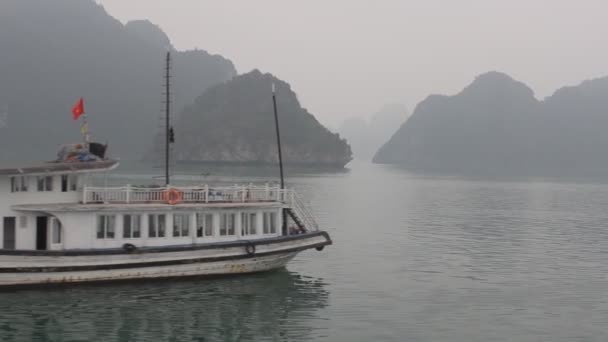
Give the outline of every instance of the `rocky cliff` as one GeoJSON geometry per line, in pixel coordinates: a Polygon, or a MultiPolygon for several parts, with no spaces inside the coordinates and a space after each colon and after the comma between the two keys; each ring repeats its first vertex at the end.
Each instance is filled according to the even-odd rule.
{"type": "Polygon", "coordinates": [[[145,21],[133,22],[125,26],[108,14],[103,7],[90,0],[2,0],[0,4],[0,112],[8,112],[5,128],[0,128],[0,160],[8,160],[52,158],[59,144],[80,141],[79,123],[72,122],[70,109],[79,97],[83,96],[93,138],[102,142],[109,141],[111,154],[124,158],[137,158],[147,150],[157,130],[162,105],[164,54],[169,49],[174,51],[174,107],[179,109],[190,103],[209,86],[229,80],[237,74],[232,62],[220,56],[211,55],[204,51],[175,51],[166,35],[157,26],[145,21]]]}
{"type": "Polygon", "coordinates": [[[341,136],[347,139],[353,150],[354,157],[359,160],[370,161],[376,152],[386,141],[386,137],[393,135],[407,117],[407,109],[402,104],[386,104],[368,120],[357,118],[350,118],[344,121],[338,130],[341,136]]]}
{"type": "Polygon", "coordinates": [[[529,87],[502,73],[491,72],[477,77],[475,81],[458,94],[453,96],[432,95],[419,104],[413,114],[376,154],[374,158],[375,163],[401,164],[409,168],[424,171],[495,174],[549,175],[578,175],[604,173],[608,165],[608,134],[608,77],[585,82],[578,86],[562,88],[542,101],[538,101],[529,87]]]}
{"type": "Polygon", "coordinates": [[[288,84],[269,74],[263,74],[257,70],[238,76],[232,80],[210,88],[180,114],[180,118],[175,127],[176,143],[174,147],[175,156],[178,161],[246,163],[277,163],[277,150],[271,88],[274,82],[276,89],[284,161],[289,164],[342,167],[351,160],[350,146],[336,134],[332,133],[319,123],[313,115],[300,105],[296,95],[288,84]]]}

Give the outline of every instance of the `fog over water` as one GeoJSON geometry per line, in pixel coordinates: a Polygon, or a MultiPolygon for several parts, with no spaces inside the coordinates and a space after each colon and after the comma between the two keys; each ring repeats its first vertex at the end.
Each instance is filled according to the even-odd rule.
{"type": "MultiPolygon", "coordinates": [[[[608,182],[600,179],[533,179],[426,176],[413,174],[396,167],[356,163],[346,172],[289,171],[288,186],[296,188],[312,206],[322,228],[331,233],[334,243],[322,252],[308,251],[301,254],[284,270],[256,275],[210,280],[201,279],[156,281],[0,293],[4,308],[0,313],[0,341],[325,341],[329,342],[374,341],[474,342],[505,341],[531,342],[607,341],[608,301],[606,286],[608,237],[605,225],[608,219],[608,182]]],[[[215,169],[207,181],[232,183],[276,181],[271,169],[245,168],[239,170],[215,169]]],[[[107,179],[110,184],[151,178],[150,170],[127,167],[107,179]]],[[[188,175],[176,175],[176,182],[201,179],[191,168],[188,175]]]]}
{"type": "MultiPolygon", "coordinates": [[[[91,133],[95,141],[109,143],[109,157],[121,160],[121,168],[87,178],[88,185],[111,186],[163,184],[161,164],[152,165],[155,153],[171,150],[171,186],[196,185],[279,184],[274,114],[280,118],[287,188],[297,190],[334,243],[321,251],[305,250],[283,269],[254,275],[20,289],[0,290],[0,341],[312,341],[533,342],[608,341],[608,209],[608,43],[608,3],[604,0],[459,0],[319,0],[297,1],[265,0],[0,0],[0,170],[5,160],[52,160],[58,144],[73,142],[69,161],[78,162],[90,157],[80,133],[91,133]],[[171,120],[165,121],[164,72],[172,70],[171,120]],[[81,96],[86,98],[88,122],[73,120],[70,106],[81,96]],[[164,71],[165,56],[174,56],[164,71]]],[[[6,200],[10,217],[21,216],[18,205],[6,200]]],[[[71,227],[64,220],[62,237],[74,229],[99,229],[95,227],[71,227]]],[[[30,195],[7,194],[12,202],[30,195]]],[[[193,210],[191,204],[166,210],[193,210]]],[[[142,210],[158,210],[157,206],[144,205],[142,210]]],[[[254,239],[244,233],[237,239],[254,239]]]]}

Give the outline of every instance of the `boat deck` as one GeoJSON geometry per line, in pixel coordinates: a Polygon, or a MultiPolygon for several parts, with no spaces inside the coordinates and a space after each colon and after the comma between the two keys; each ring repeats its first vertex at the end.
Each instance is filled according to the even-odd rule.
{"type": "Polygon", "coordinates": [[[207,185],[183,187],[178,186],[156,187],[136,187],[128,185],[123,187],[86,187],[82,188],[81,200],[82,204],[95,203],[170,203],[248,203],[273,202],[283,202],[292,201],[295,194],[292,189],[282,189],[278,187],[246,185],[247,186],[211,187],[207,185]]]}
{"type": "Polygon", "coordinates": [[[94,204],[70,203],[36,204],[24,204],[12,206],[12,210],[28,212],[80,212],[103,211],[131,211],[135,210],[150,211],[155,211],[184,210],[205,208],[216,209],[243,208],[278,207],[282,206],[282,203],[273,201],[259,202],[239,202],[181,203],[175,205],[159,203],[118,203],[118,202],[94,204]]]}

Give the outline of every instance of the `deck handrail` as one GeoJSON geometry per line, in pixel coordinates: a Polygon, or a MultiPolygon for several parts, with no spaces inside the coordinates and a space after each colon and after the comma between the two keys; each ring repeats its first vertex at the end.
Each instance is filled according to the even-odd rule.
{"type": "Polygon", "coordinates": [[[303,199],[299,196],[300,195],[293,190],[290,194],[292,198],[291,201],[291,208],[295,210],[297,216],[302,220],[304,224],[309,230],[316,231],[318,230],[318,225],[311,210],[309,206],[305,204],[303,199]]]}
{"type": "Polygon", "coordinates": [[[289,196],[290,189],[281,189],[277,187],[248,185],[244,186],[211,187],[207,185],[186,187],[180,186],[158,187],[138,187],[128,185],[120,187],[99,187],[83,186],[81,202],[85,204],[97,203],[167,203],[166,192],[169,190],[174,189],[178,191],[181,197],[179,201],[185,203],[194,203],[227,202],[244,203],[266,201],[282,201],[289,196]]]}
{"type": "Polygon", "coordinates": [[[146,187],[138,187],[130,185],[119,187],[99,187],[83,186],[81,200],[82,204],[121,204],[144,203],[167,203],[167,190],[176,189],[180,194],[179,202],[184,203],[249,203],[274,202],[281,203],[293,210],[309,231],[318,231],[318,226],[311,211],[304,203],[301,197],[292,189],[282,189],[278,186],[240,185],[217,187],[212,187],[208,185],[192,186],[146,187]]]}

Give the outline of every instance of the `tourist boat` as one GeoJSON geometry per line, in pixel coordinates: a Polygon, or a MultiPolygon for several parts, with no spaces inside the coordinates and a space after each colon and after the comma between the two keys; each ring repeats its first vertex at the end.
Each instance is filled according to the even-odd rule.
{"type": "MultiPolygon", "coordinates": [[[[283,267],[300,252],[309,249],[321,250],[332,242],[327,232],[320,231],[311,213],[295,191],[284,187],[281,167],[281,186],[255,185],[220,187],[205,185],[177,186],[170,184],[168,147],[173,133],[169,121],[169,108],[167,104],[166,147],[166,183],[162,186],[139,186],[125,185],[121,187],[94,186],[95,174],[111,171],[119,165],[118,161],[106,158],[106,146],[88,142],[88,133],[84,143],[67,146],[61,150],[56,161],[30,165],[0,168],[0,215],[2,226],[0,230],[0,286],[54,283],[63,283],[238,274],[266,271],[283,267]]],[[[80,107],[74,110],[75,119],[83,112],[81,98],[80,107]]],[[[280,141],[277,122],[277,133],[280,161],[280,141]]]]}
{"type": "Polygon", "coordinates": [[[90,184],[93,174],[112,170],[118,166],[118,161],[104,159],[96,161],[72,162],[50,162],[37,165],[0,168],[0,215],[2,219],[0,262],[0,285],[9,285],[78,282],[246,273],[271,270],[285,266],[297,253],[309,249],[321,250],[332,241],[326,232],[319,231],[314,219],[294,190],[271,185],[216,187],[207,185],[142,187],[127,185],[120,187],[95,187],[90,184]]]}

